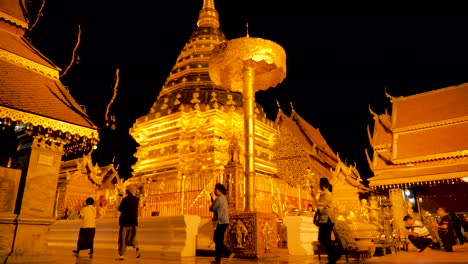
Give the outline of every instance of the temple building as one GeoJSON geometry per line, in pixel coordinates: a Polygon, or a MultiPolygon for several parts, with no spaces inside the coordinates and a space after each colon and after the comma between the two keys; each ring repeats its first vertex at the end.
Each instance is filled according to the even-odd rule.
{"type": "Polygon", "coordinates": [[[101,166],[93,163],[91,152],[80,158],[62,161],[60,167],[57,194],[56,214],[58,219],[71,219],[76,218],[76,215],[83,206],[84,201],[89,197],[93,197],[97,203],[95,205],[98,210],[98,218],[118,217],[116,209],[120,200],[116,186],[121,185],[123,180],[119,178],[117,170],[112,163],[105,166],[101,166]]]}
{"type": "Polygon", "coordinates": [[[31,259],[36,263],[52,263],[51,254],[48,250],[48,228],[55,220],[56,193],[60,166],[62,158],[79,156],[92,150],[98,141],[98,131],[88,116],[70,94],[67,88],[63,86],[59,78],[60,68],[38,51],[26,36],[35,20],[26,1],[5,0],[0,2],[0,159],[0,238],[0,262],[5,263],[30,263],[31,259]]]}
{"type": "MultiPolygon", "coordinates": [[[[209,218],[210,193],[214,190],[214,184],[220,182],[227,186],[232,199],[229,203],[234,211],[242,211],[245,203],[244,160],[245,156],[244,141],[243,97],[241,93],[214,84],[210,78],[208,67],[211,52],[213,48],[227,40],[220,28],[218,13],[212,0],[205,0],[199,14],[196,28],[183,48],[149,113],[137,119],[129,132],[139,145],[136,155],[138,160],[133,167],[134,176],[126,182],[139,185],[144,202],[142,216],[157,215],[165,216],[193,214],[209,218]]],[[[318,130],[306,122],[293,110],[289,117],[279,109],[276,119],[271,120],[267,118],[262,106],[255,104],[255,191],[255,208],[258,212],[273,213],[280,218],[292,210],[304,210],[313,201],[310,190],[310,186],[317,190],[319,177],[326,177],[346,186],[342,194],[343,199],[349,199],[348,208],[354,208],[359,205],[358,193],[368,190],[361,182],[360,176],[355,167],[344,164],[330,148],[318,130]]]]}
{"type": "Polygon", "coordinates": [[[377,191],[389,193],[393,208],[407,208],[408,211],[393,210],[394,218],[401,226],[403,215],[418,211],[420,216],[426,216],[435,213],[437,206],[446,206],[449,212],[467,212],[468,197],[466,193],[468,185],[468,82],[458,85],[409,96],[396,97],[388,95],[392,105],[391,113],[378,114],[371,111],[374,117],[373,132],[368,134],[373,150],[372,159],[368,159],[370,167],[375,175],[369,179],[371,189],[377,191]]]}

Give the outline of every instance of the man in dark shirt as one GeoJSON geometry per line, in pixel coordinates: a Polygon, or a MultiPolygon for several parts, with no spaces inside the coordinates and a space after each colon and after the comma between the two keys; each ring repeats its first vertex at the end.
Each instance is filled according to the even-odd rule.
{"type": "Polygon", "coordinates": [[[139,198],[136,197],[136,193],[137,189],[134,185],[128,185],[126,191],[127,196],[123,198],[118,208],[119,213],[120,211],[119,222],[119,231],[118,246],[119,256],[116,258],[119,260],[124,260],[124,255],[125,255],[127,246],[133,246],[136,250],[136,257],[140,258],[141,254],[139,248],[136,238],[138,222],[138,216],[139,198]]]}
{"type": "Polygon", "coordinates": [[[442,242],[444,249],[448,252],[453,252],[453,242],[455,238],[454,235],[454,231],[453,224],[451,220],[449,215],[444,207],[438,207],[436,212],[439,217],[440,215],[440,218],[439,222],[434,226],[438,228],[438,230],[439,236],[442,242]]]}

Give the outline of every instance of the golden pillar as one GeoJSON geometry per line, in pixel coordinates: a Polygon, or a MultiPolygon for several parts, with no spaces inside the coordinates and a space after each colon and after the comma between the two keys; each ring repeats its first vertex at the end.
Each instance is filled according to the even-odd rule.
{"type": "Polygon", "coordinates": [[[276,239],[276,219],[273,214],[255,213],[255,134],[254,127],[255,118],[254,113],[255,91],[265,90],[278,84],[286,77],[286,54],[282,47],[271,41],[247,36],[222,43],[213,49],[210,57],[209,72],[212,81],[216,84],[233,90],[242,92],[243,96],[245,151],[245,213],[236,213],[231,215],[230,225],[227,231],[227,242],[236,241],[230,244],[237,253],[244,257],[261,257],[274,255],[278,253],[276,239]],[[246,226],[251,228],[242,228],[246,226]]]}

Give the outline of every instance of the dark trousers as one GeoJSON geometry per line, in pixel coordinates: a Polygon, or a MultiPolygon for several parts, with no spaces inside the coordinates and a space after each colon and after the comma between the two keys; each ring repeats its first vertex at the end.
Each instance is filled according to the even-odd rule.
{"type": "Polygon", "coordinates": [[[119,256],[124,256],[126,252],[127,246],[131,246],[137,249],[138,249],[139,245],[137,239],[136,240],[137,230],[137,226],[121,226],[119,227],[118,246],[119,256]]]}
{"type": "Polygon", "coordinates": [[[319,224],[318,240],[323,247],[324,247],[327,252],[327,258],[329,262],[334,262],[337,256],[331,237],[334,225],[330,220],[325,224],[319,224]]]}
{"type": "Polygon", "coordinates": [[[77,245],[77,249],[78,251],[88,249],[90,249],[90,253],[94,252],[93,251],[94,242],[95,232],[95,228],[81,228],[80,227],[79,234],[77,245]]]}
{"type": "Polygon", "coordinates": [[[464,236],[461,230],[461,226],[456,226],[454,229],[455,235],[458,239],[459,240],[459,244],[462,245],[464,244],[464,236]]]}
{"type": "Polygon", "coordinates": [[[415,236],[409,235],[408,238],[413,245],[417,248],[421,250],[425,249],[427,247],[432,244],[432,239],[428,237],[415,236]]]}
{"type": "Polygon", "coordinates": [[[223,253],[227,254],[231,253],[230,252],[226,246],[225,247],[224,240],[225,232],[228,226],[228,224],[217,224],[217,225],[214,232],[214,238],[213,238],[215,245],[215,259],[216,261],[220,261],[223,254],[223,253]]]}
{"type": "Polygon", "coordinates": [[[453,231],[451,232],[448,230],[441,230],[439,229],[438,231],[440,239],[442,242],[444,249],[448,252],[453,252],[453,246],[454,236],[453,231]]]}

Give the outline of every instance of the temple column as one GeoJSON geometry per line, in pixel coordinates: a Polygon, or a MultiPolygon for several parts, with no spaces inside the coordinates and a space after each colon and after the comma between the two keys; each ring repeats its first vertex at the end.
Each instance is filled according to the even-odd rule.
{"type": "Polygon", "coordinates": [[[25,129],[18,132],[17,136],[21,144],[18,153],[19,164],[21,171],[21,175],[15,207],[14,211],[15,219],[11,222],[9,227],[2,230],[3,236],[8,238],[7,241],[2,241],[0,251],[2,263],[55,263],[53,256],[48,250],[48,230],[50,225],[55,222],[56,218],[54,215],[55,199],[61,160],[63,153],[63,148],[64,142],[44,136],[38,136],[33,134],[25,129]]]}
{"type": "Polygon", "coordinates": [[[394,229],[405,230],[405,224],[403,221],[404,216],[406,215],[406,211],[405,202],[402,189],[399,188],[389,189],[389,198],[392,206],[391,209],[392,216],[393,222],[393,227],[394,229]]]}

